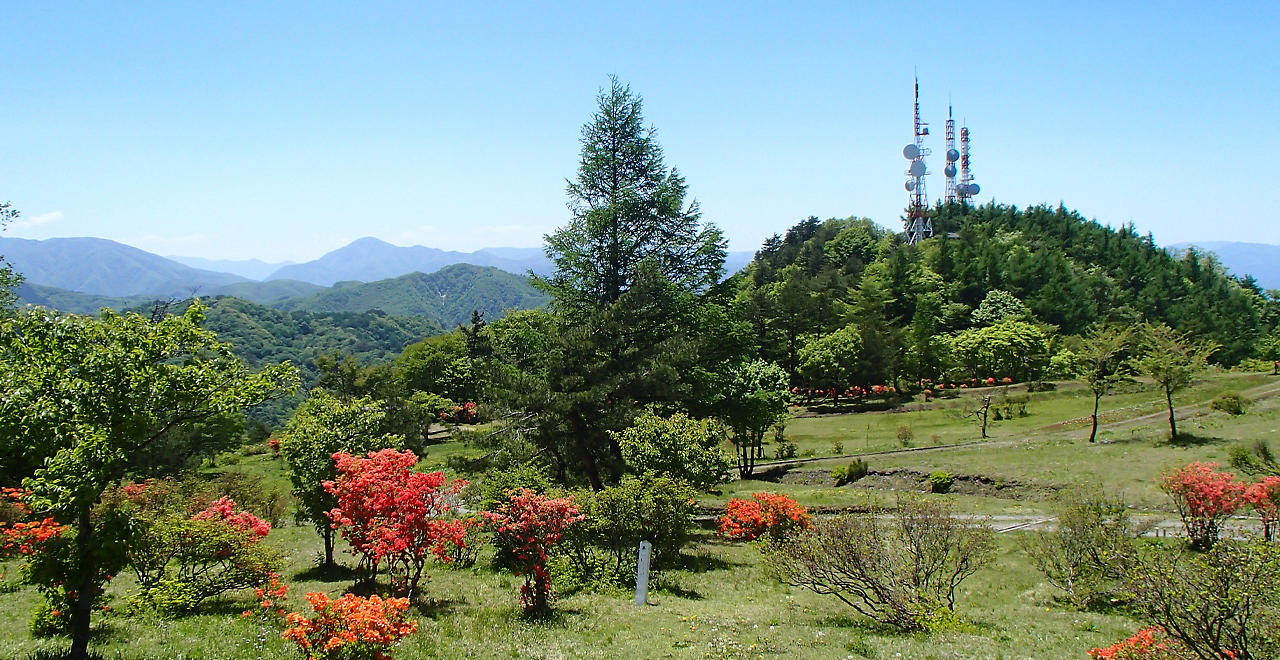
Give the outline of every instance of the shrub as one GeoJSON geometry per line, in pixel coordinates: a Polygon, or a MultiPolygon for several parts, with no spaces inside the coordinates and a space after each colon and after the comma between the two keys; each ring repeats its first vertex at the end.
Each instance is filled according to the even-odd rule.
{"type": "Polygon", "coordinates": [[[1138,618],[1149,624],[1160,626],[1189,651],[1192,657],[1217,659],[1274,658],[1280,650],[1275,632],[1280,624],[1277,607],[1280,602],[1280,548],[1268,543],[1222,540],[1205,553],[1197,553],[1152,547],[1137,556],[1129,573],[1128,589],[1133,595],[1132,605],[1138,618]]]}
{"type": "Polygon", "coordinates": [[[904,446],[908,446],[915,438],[914,430],[910,426],[902,425],[898,427],[896,436],[898,441],[904,446]]]}
{"type": "Polygon", "coordinates": [[[836,482],[837,487],[842,486],[848,483],[852,483],[866,476],[869,471],[867,464],[860,458],[855,458],[846,466],[839,466],[834,469],[832,475],[836,482]]]}
{"type": "Polygon", "coordinates": [[[955,519],[950,503],[931,502],[915,496],[901,496],[897,508],[882,519],[880,511],[819,519],[807,530],[782,539],[771,539],[763,547],[765,565],[772,575],[788,585],[835,596],[868,618],[906,630],[928,630],[934,621],[954,621],[955,591],[962,582],[993,559],[995,545],[992,531],[987,523],[955,519]]]}
{"type": "Polygon", "coordinates": [[[553,483],[538,466],[529,463],[510,465],[504,469],[492,468],[486,471],[479,483],[479,499],[476,505],[483,510],[494,510],[500,505],[508,501],[512,493],[517,493],[526,489],[538,493],[546,493],[553,489],[553,483]]]}
{"type": "Polygon", "coordinates": [[[394,589],[410,596],[414,595],[429,557],[448,562],[453,559],[448,552],[450,548],[465,544],[465,525],[458,519],[447,519],[456,506],[456,496],[466,481],[449,481],[442,472],[423,473],[410,470],[419,460],[413,452],[384,449],[361,459],[341,452],[334,455],[339,476],[336,482],[326,482],[325,489],[336,497],[338,504],[328,515],[355,552],[361,556],[360,568],[366,579],[375,580],[380,564],[386,563],[394,589]]]}
{"type": "Polygon", "coordinates": [[[288,494],[275,487],[266,489],[264,477],[237,470],[228,470],[207,481],[193,480],[185,480],[175,486],[181,490],[190,494],[197,501],[202,503],[212,501],[222,497],[228,497],[255,515],[268,521],[274,527],[280,526],[285,519],[292,499],[288,494]]]}
{"type": "Polygon", "coordinates": [[[1163,628],[1156,626],[1140,630],[1136,635],[1107,647],[1090,649],[1088,655],[1096,660],[1180,660],[1187,657],[1183,646],[1175,640],[1169,638],[1163,628]]]}
{"type": "Polygon", "coordinates": [[[514,556],[517,561],[516,574],[525,578],[525,584],[521,589],[521,600],[527,612],[545,612],[549,607],[552,594],[547,565],[550,554],[568,529],[584,520],[571,497],[552,499],[526,489],[511,494],[509,500],[492,511],[483,513],[488,527],[494,532],[496,542],[515,549],[514,556]]]}
{"type": "Polygon", "coordinates": [[[1248,445],[1241,443],[1234,444],[1228,449],[1230,465],[1243,473],[1252,475],[1263,474],[1275,475],[1280,472],[1276,463],[1275,457],[1266,439],[1257,439],[1248,445]]]}
{"type": "Polygon", "coordinates": [[[620,433],[609,432],[620,447],[626,463],[641,474],[650,473],[684,480],[698,490],[707,491],[727,480],[732,462],[723,448],[729,437],[723,424],[713,419],[695,419],[681,413],[661,418],[651,410],[637,418],[632,426],[620,433]]]}
{"type": "Polygon", "coordinates": [[[806,529],[811,525],[811,516],[805,507],[786,495],[771,493],[755,493],[752,501],[732,498],[726,507],[725,514],[719,521],[719,534],[735,539],[751,541],[766,535],[773,538],[782,538],[792,531],[806,529]]]}
{"type": "Polygon", "coordinates": [[[839,456],[844,454],[845,447],[841,441],[834,441],[832,447],[833,451],[833,455],[839,456]]]}
{"type": "Polygon", "coordinates": [[[694,490],[682,481],[649,475],[644,477],[626,479],[620,485],[595,493],[582,493],[575,498],[584,520],[566,533],[562,548],[571,563],[572,580],[582,585],[616,583],[634,583],[640,541],[649,541],[652,547],[651,570],[657,572],[678,564],[680,551],[688,543],[694,527],[694,490]]]}
{"type": "Polygon", "coordinates": [[[955,477],[950,472],[938,470],[930,474],[928,478],[928,482],[933,493],[944,494],[949,492],[955,481],[955,477]]]}
{"type": "Polygon", "coordinates": [[[389,660],[399,640],[418,631],[418,623],[406,617],[410,600],[403,598],[383,599],[376,595],[365,598],[348,593],[334,601],[323,592],[313,592],[305,595],[316,616],[309,618],[297,611],[286,616],[290,626],[282,636],[296,643],[303,655],[312,660],[389,660]]]}
{"type": "Polygon", "coordinates": [[[1053,586],[1063,591],[1075,607],[1082,608],[1102,596],[1118,596],[1122,587],[1126,558],[1132,554],[1139,531],[1131,520],[1126,503],[1118,498],[1110,498],[1095,491],[1076,489],[1064,493],[1058,513],[1056,529],[1020,535],[1020,543],[1040,571],[1053,586]]]}
{"type": "Polygon", "coordinates": [[[1202,550],[1208,550],[1219,538],[1222,524],[1243,504],[1246,485],[1236,481],[1233,474],[1213,471],[1219,464],[1195,462],[1166,473],[1161,479],[1161,487],[1174,501],[1193,547],[1202,550]]]}
{"type": "Polygon", "coordinates": [[[785,440],[777,441],[775,452],[775,459],[782,460],[793,459],[797,457],[798,451],[796,444],[785,440]]]}
{"type": "Polygon", "coordinates": [[[1280,520],[1280,476],[1269,476],[1264,478],[1259,482],[1248,487],[1244,495],[1244,500],[1249,503],[1260,516],[1266,541],[1273,541],[1276,523],[1280,520]]]}
{"type": "Polygon", "coordinates": [[[1216,398],[1210,403],[1210,409],[1217,410],[1235,416],[1243,415],[1250,403],[1248,399],[1235,392],[1225,392],[1216,398]]]}

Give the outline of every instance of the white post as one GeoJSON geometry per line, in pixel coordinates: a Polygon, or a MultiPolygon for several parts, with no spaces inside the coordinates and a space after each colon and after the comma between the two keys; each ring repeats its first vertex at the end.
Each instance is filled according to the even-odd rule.
{"type": "Polygon", "coordinates": [[[639,606],[645,605],[647,601],[649,571],[651,548],[650,542],[646,541],[641,541],[639,548],[639,554],[637,572],[635,604],[639,606]]]}

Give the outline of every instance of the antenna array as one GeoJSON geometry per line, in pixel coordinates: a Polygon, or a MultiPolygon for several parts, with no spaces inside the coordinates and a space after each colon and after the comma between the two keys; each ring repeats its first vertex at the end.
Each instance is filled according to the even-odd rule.
{"type": "Polygon", "coordinates": [[[914,141],[903,149],[903,156],[912,162],[906,172],[908,179],[905,186],[910,196],[907,217],[904,221],[908,242],[913,245],[932,236],[932,227],[928,212],[928,202],[924,177],[928,174],[924,158],[931,153],[923,144],[923,138],[929,134],[928,125],[920,121],[919,98],[919,86],[917,77],[915,85],[914,141]]]}

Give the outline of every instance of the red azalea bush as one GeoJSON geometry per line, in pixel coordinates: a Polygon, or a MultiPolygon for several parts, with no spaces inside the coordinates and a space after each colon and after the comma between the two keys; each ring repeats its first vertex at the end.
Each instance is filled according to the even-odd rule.
{"type": "Polygon", "coordinates": [[[468,402],[460,406],[454,406],[449,410],[440,412],[439,415],[442,421],[463,424],[475,422],[478,418],[478,407],[476,402],[468,402]]]}
{"type": "Polygon", "coordinates": [[[775,538],[781,538],[794,529],[807,529],[810,525],[811,515],[805,507],[786,495],[771,493],[755,493],[751,501],[734,498],[726,506],[725,515],[720,518],[719,535],[741,540],[754,540],[766,534],[775,538]]]}
{"type": "Polygon", "coordinates": [[[338,499],[338,506],[329,512],[330,517],[356,552],[361,555],[361,568],[367,580],[375,580],[380,565],[385,562],[395,589],[411,596],[415,591],[430,557],[446,562],[452,561],[451,548],[466,544],[466,525],[458,519],[445,519],[456,509],[456,495],[468,482],[461,480],[449,481],[442,472],[423,473],[410,470],[419,459],[412,451],[384,450],[369,453],[366,459],[343,453],[334,454],[339,477],[336,482],[324,482],[324,488],[338,499]]]}
{"type": "Polygon", "coordinates": [[[1269,476],[1248,487],[1244,494],[1244,500],[1250,504],[1260,516],[1263,524],[1264,538],[1268,541],[1273,540],[1276,522],[1280,520],[1280,476],[1269,476]]]}
{"type": "Polygon", "coordinates": [[[1189,538],[1194,546],[1203,550],[1210,549],[1220,536],[1222,523],[1244,504],[1247,484],[1235,481],[1235,476],[1229,473],[1213,471],[1219,464],[1194,462],[1169,472],[1162,477],[1161,487],[1171,496],[1182,519],[1189,538]]]}
{"type": "Polygon", "coordinates": [[[1134,636],[1107,647],[1090,649],[1088,655],[1095,660],[1180,660],[1191,656],[1182,652],[1182,647],[1176,641],[1169,638],[1162,627],[1157,626],[1141,630],[1134,636]]]}
{"type": "Polygon", "coordinates": [[[514,549],[513,556],[516,563],[515,573],[526,578],[521,590],[521,600],[527,612],[538,612],[547,610],[552,596],[549,575],[546,565],[551,551],[562,539],[566,530],[584,520],[571,496],[563,498],[550,498],[526,488],[508,491],[509,499],[494,510],[483,514],[499,546],[514,549]]]}
{"type": "Polygon", "coordinates": [[[406,614],[410,604],[407,598],[393,598],[383,599],[375,594],[366,598],[347,593],[335,601],[322,591],[305,594],[316,616],[310,618],[298,612],[289,613],[286,618],[290,627],[282,635],[297,644],[301,652],[310,660],[390,660],[392,650],[399,640],[418,631],[418,622],[407,619],[406,614]]]}
{"type": "Polygon", "coordinates": [[[6,509],[6,517],[12,520],[0,520],[0,558],[7,558],[18,554],[26,556],[36,553],[47,542],[62,535],[68,527],[57,523],[54,518],[33,519],[30,507],[25,504],[24,499],[31,493],[26,490],[14,488],[2,488],[0,492],[0,501],[6,509]]]}
{"type": "Polygon", "coordinates": [[[281,457],[281,439],[278,437],[273,437],[268,440],[268,446],[272,453],[273,457],[277,458],[281,457]]]}

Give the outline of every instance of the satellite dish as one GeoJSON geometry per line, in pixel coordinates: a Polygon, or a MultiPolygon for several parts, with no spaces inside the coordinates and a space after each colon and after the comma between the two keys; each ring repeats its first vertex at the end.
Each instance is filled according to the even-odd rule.
{"type": "Polygon", "coordinates": [[[945,176],[950,177],[954,177],[957,171],[955,165],[950,162],[944,169],[945,176]]]}
{"type": "Polygon", "coordinates": [[[908,192],[913,191],[915,186],[914,180],[909,180],[905,183],[905,187],[908,192]]]}
{"type": "Polygon", "coordinates": [[[909,160],[914,160],[920,155],[919,148],[914,144],[908,144],[903,150],[903,156],[909,160]]]}
{"type": "Polygon", "coordinates": [[[914,159],[910,166],[909,170],[912,176],[919,177],[924,176],[925,174],[926,167],[923,161],[914,159]]]}
{"type": "Polygon", "coordinates": [[[956,162],[959,158],[959,153],[954,149],[949,149],[946,154],[946,160],[949,162],[956,162]]]}
{"type": "Polygon", "coordinates": [[[969,185],[969,195],[977,195],[981,190],[979,185],[975,183],[969,185]]]}

